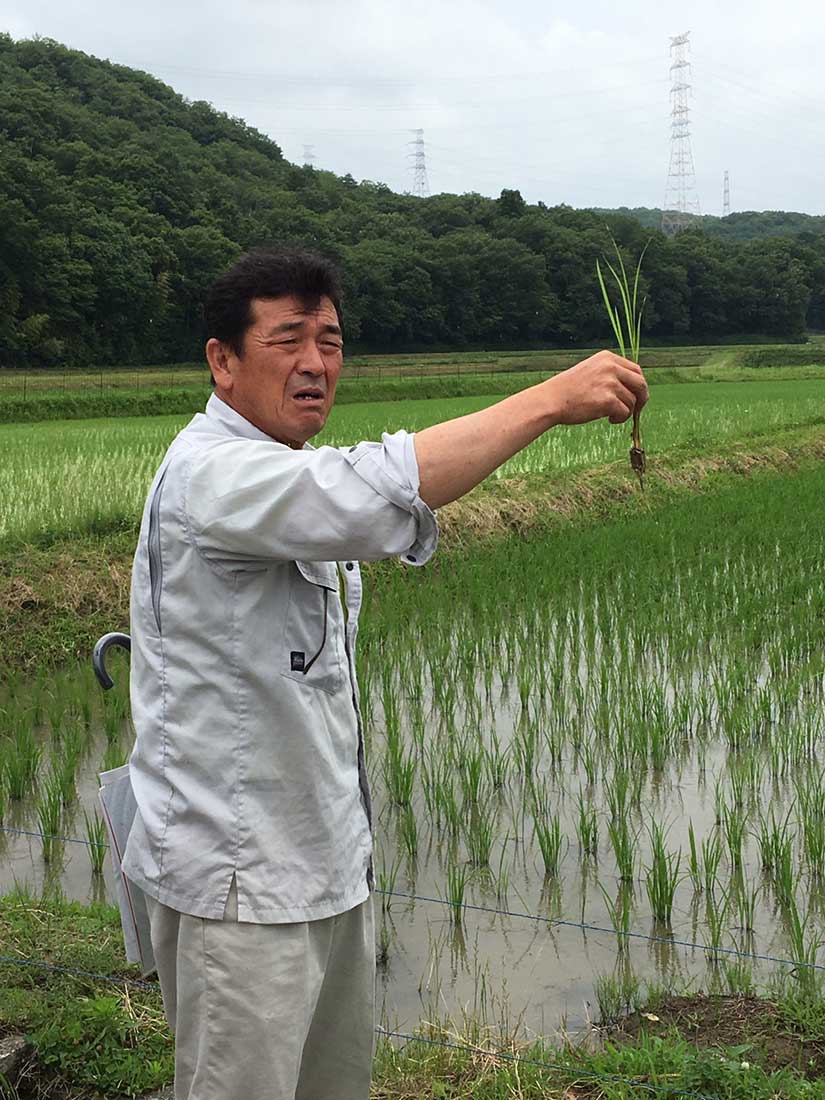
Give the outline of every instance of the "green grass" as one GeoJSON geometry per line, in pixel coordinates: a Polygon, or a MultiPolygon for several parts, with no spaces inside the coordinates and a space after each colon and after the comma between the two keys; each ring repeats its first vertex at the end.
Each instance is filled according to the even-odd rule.
{"type": "MultiPolygon", "coordinates": [[[[166,446],[188,416],[38,423],[0,427],[0,499],[10,503],[0,513],[0,544],[11,539],[57,538],[136,524],[145,493],[166,446]]],[[[730,383],[658,386],[644,414],[645,440],[651,474],[655,476],[657,457],[678,448],[703,455],[732,440],[767,440],[787,428],[825,425],[825,379],[789,382],[730,383]]],[[[497,480],[527,473],[548,475],[627,459],[628,429],[602,421],[573,429],[551,430],[497,472],[497,480]]],[[[315,442],[343,445],[402,428],[414,430],[488,406],[496,397],[357,404],[334,409],[327,428],[315,442]]]]}
{"type": "MultiPolygon", "coordinates": [[[[46,1095],[55,1078],[73,1085],[72,1097],[79,1100],[101,1096],[135,1096],[172,1080],[174,1067],[173,1040],[165,1025],[159,989],[147,989],[118,982],[104,982],[41,968],[0,962],[0,1027],[23,1030],[32,1044],[42,1074],[41,1089],[35,1095],[46,1095]]],[[[39,899],[20,893],[0,899],[0,954],[23,959],[45,960],[54,966],[106,975],[140,977],[136,969],[125,963],[117,910],[104,905],[83,906],[58,899],[39,899]]]]}

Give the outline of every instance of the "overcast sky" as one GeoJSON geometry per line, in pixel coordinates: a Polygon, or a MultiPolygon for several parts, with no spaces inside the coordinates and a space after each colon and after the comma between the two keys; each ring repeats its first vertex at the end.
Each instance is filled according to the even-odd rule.
{"type": "Polygon", "coordinates": [[[825,214],[825,9],[819,0],[675,3],[670,0],[552,2],[489,0],[231,0],[142,0],[128,4],[107,0],[0,0],[0,27],[18,38],[40,34],[97,56],[149,71],[191,99],[204,99],[273,137],[290,161],[303,162],[305,145],[312,145],[317,167],[384,182],[397,191],[412,189],[412,129],[423,127],[430,193],[476,191],[495,196],[504,188],[519,188],[527,200],[583,206],[660,206],[664,199],[670,152],[670,37],[691,31],[691,138],[701,212],[721,214],[724,170],[730,171],[731,209],[783,209],[825,214]]]}

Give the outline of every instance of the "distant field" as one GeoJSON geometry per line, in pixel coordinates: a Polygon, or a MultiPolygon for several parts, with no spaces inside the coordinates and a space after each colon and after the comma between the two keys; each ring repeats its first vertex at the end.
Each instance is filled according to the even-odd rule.
{"type": "MultiPolygon", "coordinates": [[[[346,356],[344,380],[382,380],[442,377],[461,378],[470,375],[521,372],[553,372],[565,369],[599,349],[527,351],[459,352],[396,355],[346,356]]],[[[83,370],[0,371],[0,397],[30,400],[39,396],[75,393],[101,394],[113,391],[136,394],[152,390],[209,386],[209,378],[205,363],[182,363],[168,366],[112,367],[83,370]]],[[[694,346],[650,349],[642,353],[642,366],[651,369],[741,367],[775,365],[804,365],[825,361],[825,338],[815,336],[805,345],[694,346]]]]}
{"type": "MultiPolygon", "coordinates": [[[[138,515],[146,489],[168,442],[190,417],[180,416],[63,421],[0,427],[0,539],[77,532],[117,522],[133,523],[138,515]]],[[[751,437],[770,437],[771,432],[825,422],[825,378],[809,381],[659,385],[643,417],[644,441],[652,467],[657,455],[677,447],[710,453],[716,443],[751,437]]],[[[394,401],[342,406],[334,410],[327,429],[316,442],[340,446],[402,428],[413,430],[484,407],[497,398],[488,396],[427,401],[394,401]]],[[[604,421],[577,428],[552,430],[501,469],[496,477],[597,466],[624,458],[629,447],[627,426],[612,426],[604,421]]]]}

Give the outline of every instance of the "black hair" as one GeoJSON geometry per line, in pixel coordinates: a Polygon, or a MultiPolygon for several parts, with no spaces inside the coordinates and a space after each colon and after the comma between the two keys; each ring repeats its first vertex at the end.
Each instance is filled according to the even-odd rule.
{"type": "Polygon", "coordinates": [[[237,356],[242,357],[245,333],[252,323],[251,304],[254,299],[275,299],[290,296],[296,297],[309,309],[315,309],[324,295],[330,299],[337,312],[339,324],[343,327],[341,303],[342,293],[339,273],[333,261],[317,253],[297,247],[287,246],[267,246],[253,249],[244,255],[209,288],[204,307],[207,339],[215,338],[230,346],[237,356]]]}

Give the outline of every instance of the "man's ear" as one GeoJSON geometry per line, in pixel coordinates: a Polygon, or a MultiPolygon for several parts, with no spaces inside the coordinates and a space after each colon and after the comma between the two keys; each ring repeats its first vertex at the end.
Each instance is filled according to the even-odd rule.
{"type": "Polygon", "coordinates": [[[205,352],[207,361],[209,365],[216,388],[226,391],[230,391],[233,383],[232,371],[229,363],[230,351],[227,345],[215,338],[210,338],[206,345],[205,352]]]}

